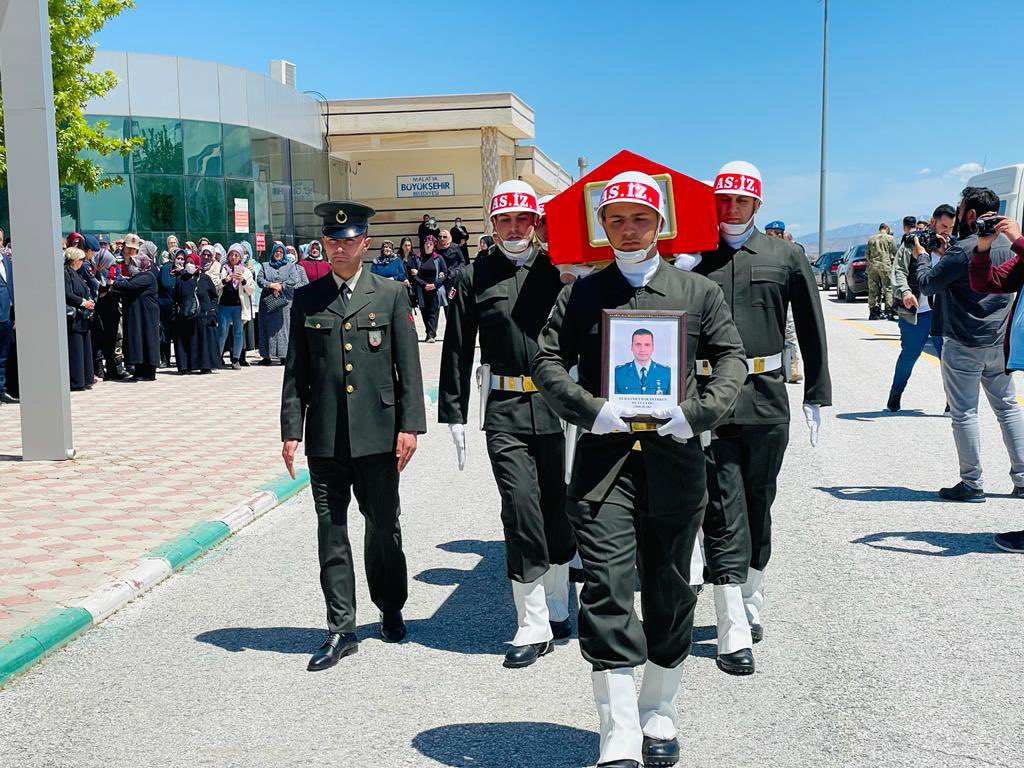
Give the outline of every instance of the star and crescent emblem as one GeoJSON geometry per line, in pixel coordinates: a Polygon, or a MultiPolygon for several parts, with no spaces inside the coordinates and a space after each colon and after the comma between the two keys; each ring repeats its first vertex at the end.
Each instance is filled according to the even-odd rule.
{"type": "Polygon", "coordinates": [[[343,210],[338,210],[335,217],[336,223],[341,224],[345,224],[348,218],[347,213],[343,210]]]}

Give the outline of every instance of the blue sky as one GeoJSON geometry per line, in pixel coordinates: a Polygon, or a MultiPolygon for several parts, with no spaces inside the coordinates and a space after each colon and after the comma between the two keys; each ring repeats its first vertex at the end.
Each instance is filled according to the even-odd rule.
{"type": "MultiPolygon", "coordinates": [[[[797,236],[817,230],[822,6],[820,0],[609,2],[421,2],[347,3],[313,0],[236,2],[137,0],[137,8],[110,22],[96,39],[101,48],[135,50],[216,60],[266,73],[269,59],[285,58],[297,64],[298,87],[341,98],[513,90],[536,110],[538,145],[575,175],[577,155],[586,155],[593,166],[625,147],[700,179],[709,179],[726,159],[746,159],[758,165],[764,175],[766,200],[758,221],[782,217],[797,236]]],[[[1024,24],[1024,2],[1004,0],[954,14],[956,4],[918,0],[830,0],[830,88],[828,228],[930,212],[939,202],[954,202],[965,178],[978,170],[1024,161],[1024,113],[1016,40],[1024,24]]]]}

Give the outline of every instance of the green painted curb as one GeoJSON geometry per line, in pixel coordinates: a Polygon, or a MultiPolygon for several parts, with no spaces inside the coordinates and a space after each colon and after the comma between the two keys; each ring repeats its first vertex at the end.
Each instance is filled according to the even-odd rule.
{"type": "Polygon", "coordinates": [[[309,473],[308,469],[302,469],[296,473],[296,478],[293,480],[288,473],[284,473],[277,478],[261,486],[261,490],[269,491],[274,494],[277,499],[278,503],[280,503],[294,495],[309,485],[309,473]]]}
{"type": "Polygon", "coordinates": [[[71,640],[92,625],[92,616],[83,608],[65,608],[51,617],[25,629],[16,639],[0,648],[0,685],[31,665],[42,656],[50,653],[71,640]]]}
{"type": "Polygon", "coordinates": [[[144,557],[160,557],[166,559],[170,564],[173,571],[178,571],[185,565],[208,551],[231,534],[230,528],[224,523],[219,521],[209,521],[197,524],[173,540],[149,550],[144,557]]]}

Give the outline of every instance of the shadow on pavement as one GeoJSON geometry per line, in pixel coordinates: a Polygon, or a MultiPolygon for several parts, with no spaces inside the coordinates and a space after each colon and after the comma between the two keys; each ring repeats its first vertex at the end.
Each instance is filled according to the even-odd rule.
{"type": "Polygon", "coordinates": [[[825,492],[837,499],[845,501],[887,502],[894,501],[940,501],[937,491],[918,490],[900,486],[849,486],[827,487],[817,486],[816,490],[825,492]]]}
{"type": "Polygon", "coordinates": [[[447,766],[483,768],[577,768],[596,758],[599,746],[597,733],[561,725],[538,722],[492,722],[455,724],[423,731],[412,739],[412,745],[423,755],[447,766]]]}
{"type": "MultiPolygon", "coordinates": [[[[507,641],[515,635],[516,620],[505,570],[505,547],[502,541],[459,540],[440,544],[438,548],[446,552],[480,555],[480,561],[471,569],[445,568],[428,569],[415,576],[416,581],[436,586],[457,586],[431,617],[426,619],[406,619],[409,634],[404,642],[461,654],[504,654],[507,641]]],[[[280,653],[311,654],[322,643],[326,635],[326,628],[273,627],[234,627],[211,630],[197,635],[196,640],[234,652],[257,650],[280,653]]],[[[357,626],[359,641],[379,640],[379,622],[357,626]]]]}
{"type": "Polygon", "coordinates": [[[713,625],[706,626],[694,627],[692,634],[691,656],[713,659],[717,657],[717,628],[713,625]]]}
{"type": "Polygon", "coordinates": [[[932,414],[926,413],[919,409],[903,409],[897,412],[893,412],[885,410],[842,413],[836,414],[836,418],[844,420],[855,421],[869,421],[880,418],[897,418],[902,417],[947,418],[942,414],[932,414]]]}
{"type": "Polygon", "coordinates": [[[993,543],[991,533],[971,533],[928,531],[910,531],[908,532],[880,532],[855,539],[850,543],[863,544],[876,549],[899,553],[943,557],[948,557],[980,553],[1002,553],[993,543]],[[920,546],[915,545],[927,545],[927,548],[920,546]]]}

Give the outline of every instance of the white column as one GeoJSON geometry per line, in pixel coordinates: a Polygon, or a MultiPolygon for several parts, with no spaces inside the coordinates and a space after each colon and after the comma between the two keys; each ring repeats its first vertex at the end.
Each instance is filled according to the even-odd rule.
{"type": "Polygon", "coordinates": [[[14,247],[14,260],[23,454],[24,460],[65,460],[73,456],[73,447],[62,261],[60,257],[60,215],[50,39],[46,0],[0,0],[0,77],[3,83],[3,113],[6,147],[11,236],[14,247]]]}

